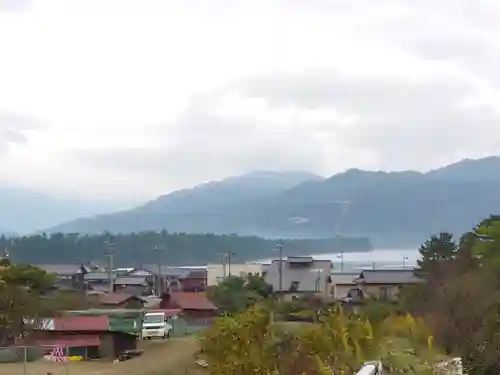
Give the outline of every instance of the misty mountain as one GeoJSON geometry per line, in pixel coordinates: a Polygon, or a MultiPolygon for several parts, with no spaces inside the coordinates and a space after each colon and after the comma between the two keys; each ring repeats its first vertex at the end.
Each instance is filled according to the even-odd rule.
{"type": "Polygon", "coordinates": [[[279,185],[275,183],[277,176],[289,178],[287,173],[251,174],[172,193],[132,210],[75,221],[56,227],[51,231],[99,233],[105,229],[123,233],[135,231],[165,229],[171,232],[190,232],[237,233],[241,235],[257,235],[267,237],[313,238],[330,237],[336,234],[347,236],[368,236],[375,246],[413,246],[425,240],[430,234],[445,230],[459,234],[468,230],[484,217],[500,212],[500,157],[492,157],[478,160],[466,160],[425,173],[411,171],[397,172],[367,171],[352,169],[325,179],[314,176],[287,180],[288,184],[279,185]]]}
{"type": "Polygon", "coordinates": [[[81,216],[89,216],[104,212],[112,212],[127,206],[125,203],[109,202],[105,201],[76,201],[57,199],[45,194],[23,189],[0,187],[0,232],[1,234],[10,236],[14,234],[30,233],[55,224],[65,222],[81,216]]]}
{"type": "Polygon", "coordinates": [[[258,171],[238,176],[232,177],[219,181],[206,183],[190,189],[179,190],[163,196],[131,210],[88,218],[80,219],[63,224],[49,230],[49,232],[71,232],[76,231],[82,233],[96,234],[101,233],[105,229],[115,233],[127,233],[135,231],[159,230],[166,229],[171,232],[212,233],[241,233],[251,232],[238,225],[228,225],[228,221],[238,221],[243,224],[246,213],[238,210],[238,207],[260,203],[307,181],[318,182],[324,178],[309,172],[299,171],[286,171],[282,172],[266,171],[258,171]]]}

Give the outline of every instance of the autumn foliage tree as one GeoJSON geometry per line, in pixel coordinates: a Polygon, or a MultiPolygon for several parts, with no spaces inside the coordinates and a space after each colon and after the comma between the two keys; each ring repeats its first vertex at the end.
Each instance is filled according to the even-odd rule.
{"type": "Polygon", "coordinates": [[[383,359],[391,369],[391,373],[397,373],[401,366],[407,369],[406,373],[423,375],[431,373],[433,360],[424,354],[428,349],[428,333],[423,328],[423,321],[407,317],[389,317],[380,329],[375,329],[365,316],[353,314],[347,314],[341,309],[334,308],[322,313],[317,323],[307,323],[273,322],[271,311],[264,306],[258,305],[242,313],[218,319],[212,328],[207,331],[200,341],[202,352],[207,358],[210,374],[224,375],[277,374],[290,375],[301,374],[305,375],[314,374],[354,374],[365,361],[383,359]],[[403,364],[396,361],[408,349],[415,349],[409,355],[409,361],[403,364]],[[425,347],[426,351],[418,348],[425,347]]]}

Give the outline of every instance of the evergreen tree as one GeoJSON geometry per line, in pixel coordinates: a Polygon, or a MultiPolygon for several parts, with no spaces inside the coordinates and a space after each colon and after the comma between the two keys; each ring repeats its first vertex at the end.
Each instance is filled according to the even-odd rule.
{"type": "Polygon", "coordinates": [[[418,262],[418,264],[423,273],[428,273],[438,266],[441,262],[455,259],[458,249],[458,247],[453,239],[453,234],[446,232],[442,232],[438,235],[434,235],[419,248],[419,252],[422,258],[418,262]]]}

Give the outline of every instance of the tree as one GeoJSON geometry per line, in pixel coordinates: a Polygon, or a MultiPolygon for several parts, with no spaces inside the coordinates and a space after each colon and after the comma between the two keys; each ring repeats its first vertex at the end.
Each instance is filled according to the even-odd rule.
{"type": "Polygon", "coordinates": [[[483,220],[474,230],[474,234],[476,238],[474,249],[475,254],[483,265],[500,272],[500,216],[495,215],[483,220]]]}
{"type": "Polygon", "coordinates": [[[426,270],[426,283],[414,287],[404,297],[404,305],[412,311],[424,316],[433,333],[436,343],[451,353],[455,353],[461,356],[471,374],[491,374],[500,372],[500,360],[496,351],[500,344],[500,338],[497,334],[500,330],[500,217],[492,216],[482,221],[473,231],[464,234],[460,239],[459,245],[455,247],[450,235],[439,237],[433,237],[421,247],[422,260],[421,264],[426,270]]]}
{"type": "Polygon", "coordinates": [[[419,252],[421,256],[421,260],[418,260],[418,265],[420,269],[424,274],[432,271],[432,269],[438,267],[442,262],[454,259],[458,250],[458,248],[453,239],[453,234],[446,232],[441,232],[438,236],[434,235],[419,248],[419,252]]]}
{"type": "Polygon", "coordinates": [[[54,284],[55,276],[37,267],[26,264],[14,264],[0,271],[0,277],[6,282],[11,285],[28,288],[32,292],[43,292],[51,288],[54,284]]]}
{"type": "Polygon", "coordinates": [[[38,268],[30,265],[11,265],[9,261],[9,264],[0,268],[0,346],[4,344],[10,344],[23,332],[23,319],[27,317],[36,319],[45,308],[39,297],[41,293],[45,291],[53,285],[54,280],[53,276],[38,268]]]}
{"type": "Polygon", "coordinates": [[[246,277],[230,276],[221,281],[219,284],[214,287],[211,293],[211,297],[214,302],[221,310],[229,312],[235,312],[242,311],[255,302],[267,297],[271,294],[272,289],[261,276],[250,274],[246,277]]]}

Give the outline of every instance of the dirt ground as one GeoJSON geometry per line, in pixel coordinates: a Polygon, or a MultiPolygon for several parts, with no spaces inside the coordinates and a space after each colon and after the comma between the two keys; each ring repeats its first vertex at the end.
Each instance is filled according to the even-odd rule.
{"type": "MultiPolygon", "coordinates": [[[[26,375],[144,375],[203,375],[203,370],[195,363],[198,347],[195,335],[181,338],[174,338],[167,341],[154,340],[141,343],[145,352],[139,357],[124,362],[116,363],[95,361],[83,362],[70,362],[66,365],[42,360],[26,364],[26,375]]],[[[14,364],[0,364],[0,375],[25,375],[23,364],[16,363],[14,364]]]]}

